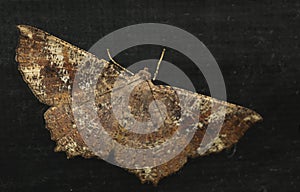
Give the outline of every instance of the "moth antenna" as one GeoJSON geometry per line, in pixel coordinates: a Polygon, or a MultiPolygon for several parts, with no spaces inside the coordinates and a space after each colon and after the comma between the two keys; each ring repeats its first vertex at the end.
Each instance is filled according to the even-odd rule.
{"type": "Polygon", "coordinates": [[[152,80],[154,81],[156,78],[157,77],[161,62],[164,56],[165,50],[167,49],[164,48],[162,52],[159,60],[157,64],[156,71],[155,72],[152,80]]]}
{"type": "Polygon", "coordinates": [[[109,58],[112,62],[123,70],[127,72],[132,75],[134,75],[134,73],[125,68],[121,65],[116,62],[111,56],[109,50],[110,49],[107,49],[107,53],[109,57],[109,58]]]}

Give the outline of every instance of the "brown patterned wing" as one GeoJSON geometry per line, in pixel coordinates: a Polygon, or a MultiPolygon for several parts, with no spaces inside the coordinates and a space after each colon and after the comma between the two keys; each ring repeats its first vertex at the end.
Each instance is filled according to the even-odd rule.
{"type": "MultiPolygon", "coordinates": [[[[174,103],[179,98],[173,97],[178,93],[190,98],[189,104],[200,111],[199,120],[195,121],[197,125],[193,125],[188,118],[183,117],[182,122],[184,129],[188,129],[194,126],[198,127],[192,139],[183,151],[182,151],[175,157],[166,163],[151,168],[131,170],[129,171],[135,174],[140,178],[142,182],[151,182],[156,185],[163,178],[171,174],[176,172],[186,163],[188,158],[193,158],[218,152],[230,147],[237,142],[244,134],[248,128],[249,128],[257,122],[262,120],[261,116],[254,111],[237,105],[215,99],[207,96],[176,88],[176,92],[173,88],[166,86],[159,86],[151,85],[152,92],[157,100],[163,100],[166,106],[169,106],[170,111],[169,115],[174,116],[177,114],[176,109],[180,111],[174,103]],[[200,150],[200,144],[204,138],[204,134],[208,134],[209,142],[205,151],[200,150]],[[214,124],[220,121],[223,122],[219,133],[218,135],[212,134],[215,130],[214,124]],[[217,113],[222,110],[225,110],[225,115],[224,122],[217,113]],[[213,130],[208,131],[207,128],[210,122],[213,130]],[[214,108],[216,113],[212,114],[212,105],[214,108]],[[174,102],[167,102],[168,100],[174,102]]],[[[178,128],[171,123],[166,122],[164,129],[168,129],[168,133],[172,133],[178,128]]],[[[146,93],[145,89],[142,93],[146,93]]],[[[166,132],[164,135],[167,136],[166,132]]]]}
{"type": "Polygon", "coordinates": [[[70,106],[72,87],[75,74],[78,68],[82,63],[86,61],[95,63],[99,66],[103,67],[104,75],[108,83],[103,83],[100,91],[105,91],[111,88],[111,82],[122,71],[119,67],[104,60],[100,60],[91,54],[39,29],[29,26],[19,24],[18,28],[20,32],[19,43],[16,52],[16,61],[19,63],[18,68],[21,73],[23,78],[35,96],[43,103],[53,107],[49,108],[44,115],[46,123],[46,128],[50,131],[52,140],[57,141],[57,146],[54,151],[65,151],[68,157],[79,155],[86,157],[90,157],[94,156],[87,148],[76,128],[73,118],[70,106]]]}
{"type": "MultiPolygon", "coordinates": [[[[20,32],[19,43],[16,52],[16,60],[19,64],[18,68],[22,75],[24,80],[38,99],[42,102],[50,106],[56,105],[59,103],[65,103],[69,102],[72,85],[75,73],[79,65],[86,60],[96,62],[100,65],[107,67],[111,64],[104,60],[100,60],[93,55],[66,42],[48,33],[34,27],[23,25],[19,25],[18,28],[20,32]]],[[[119,70],[115,69],[117,73],[119,70]]]]}

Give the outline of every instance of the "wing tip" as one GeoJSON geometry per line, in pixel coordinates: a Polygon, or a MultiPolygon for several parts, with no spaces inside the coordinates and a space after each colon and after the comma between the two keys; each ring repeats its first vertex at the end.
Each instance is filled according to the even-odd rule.
{"type": "Polygon", "coordinates": [[[18,24],[20,25],[16,25],[17,29],[21,30],[23,28],[27,26],[28,25],[18,24]]]}
{"type": "Polygon", "coordinates": [[[31,39],[33,38],[33,27],[26,25],[17,25],[17,29],[19,30],[20,34],[27,37],[31,39]]]}
{"type": "Polygon", "coordinates": [[[244,121],[249,121],[254,124],[257,123],[261,122],[263,121],[263,117],[258,113],[252,110],[251,111],[251,112],[248,116],[244,118],[244,121]]]}

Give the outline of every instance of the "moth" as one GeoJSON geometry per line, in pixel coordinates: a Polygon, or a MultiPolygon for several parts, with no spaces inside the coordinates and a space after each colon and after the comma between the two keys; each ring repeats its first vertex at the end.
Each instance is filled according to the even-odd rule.
{"type": "MultiPolygon", "coordinates": [[[[20,33],[18,45],[16,49],[16,59],[18,63],[18,68],[24,80],[38,100],[51,107],[44,114],[46,127],[50,132],[52,140],[56,142],[55,152],[63,151],[67,154],[67,158],[78,156],[89,158],[98,157],[95,153],[87,144],[85,138],[80,134],[71,109],[72,92],[75,75],[83,60],[93,61],[104,69],[97,82],[95,93],[95,100],[98,116],[105,130],[114,140],[122,145],[139,148],[153,148],[158,144],[164,142],[173,135],[178,128],[178,120],[181,116],[176,94],[171,86],[155,85],[149,79],[136,86],[133,90],[128,104],[131,108],[131,114],[140,121],[150,118],[149,109],[150,102],[157,99],[164,103],[166,107],[166,116],[163,124],[155,131],[148,134],[140,134],[131,132],[120,125],[113,113],[110,93],[117,78],[124,73],[124,68],[114,62],[99,58],[48,33],[33,27],[19,24],[18,28],[20,33]]],[[[193,107],[200,111],[197,120],[195,133],[186,147],[173,158],[162,164],[152,167],[148,167],[126,170],[137,175],[142,183],[151,182],[155,185],[164,177],[176,172],[186,163],[188,158],[193,158],[218,152],[230,147],[242,137],[247,129],[257,122],[261,121],[262,117],[258,113],[244,107],[215,99],[211,97],[181,89],[177,89],[184,95],[192,97],[191,103],[193,107]],[[205,134],[211,134],[206,131],[209,122],[213,124],[219,121],[218,113],[212,113],[212,104],[217,108],[225,108],[225,118],[217,138],[212,138],[211,144],[204,154],[199,151],[199,146],[205,134]]],[[[109,146],[103,155],[112,157],[116,161],[124,161],[122,151],[115,146],[109,146]]],[[[126,82],[132,82],[137,78],[148,76],[147,72],[143,70],[144,74],[140,73],[129,75],[123,77],[126,82]]],[[[189,119],[187,118],[182,121],[183,129],[191,127],[189,119]]],[[[130,157],[125,161],[132,161],[135,157],[130,157]]]]}

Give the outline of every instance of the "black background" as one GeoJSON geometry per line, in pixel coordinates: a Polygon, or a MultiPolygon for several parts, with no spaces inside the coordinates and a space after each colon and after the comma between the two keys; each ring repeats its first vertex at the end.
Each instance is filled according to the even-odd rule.
{"type": "MultiPolygon", "coordinates": [[[[300,191],[300,105],[299,101],[300,83],[300,32],[300,3],[296,1],[217,1],[213,0],[201,1],[192,0],[186,2],[177,0],[163,1],[48,1],[43,2],[26,0],[20,1],[0,2],[0,33],[1,37],[0,62],[1,108],[0,121],[0,191],[182,191],[258,191],[262,192],[273,191],[300,191]],[[50,138],[49,132],[45,129],[43,114],[47,108],[36,99],[22,79],[14,59],[18,36],[15,24],[26,24],[38,27],[84,49],[89,49],[98,39],[115,30],[129,25],[146,22],[155,22],[173,25],[192,33],[204,43],[215,57],[222,71],[227,89],[228,101],[254,109],[264,117],[263,122],[248,130],[237,146],[237,151],[231,158],[226,150],[218,154],[191,160],[178,172],[162,180],[157,188],[147,184],[142,185],[138,179],[124,170],[97,159],[86,160],[79,157],[67,160],[65,154],[53,152],[55,144],[50,138]]],[[[131,61],[159,55],[161,50],[154,48],[148,51],[141,49],[132,49],[121,62],[128,66],[131,61]]],[[[183,60],[169,54],[169,59],[182,65],[183,60]]],[[[197,73],[192,73],[191,77],[194,83],[197,81],[197,73]]],[[[198,92],[207,92],[206,88],[197,87],[198,92]]]]}

